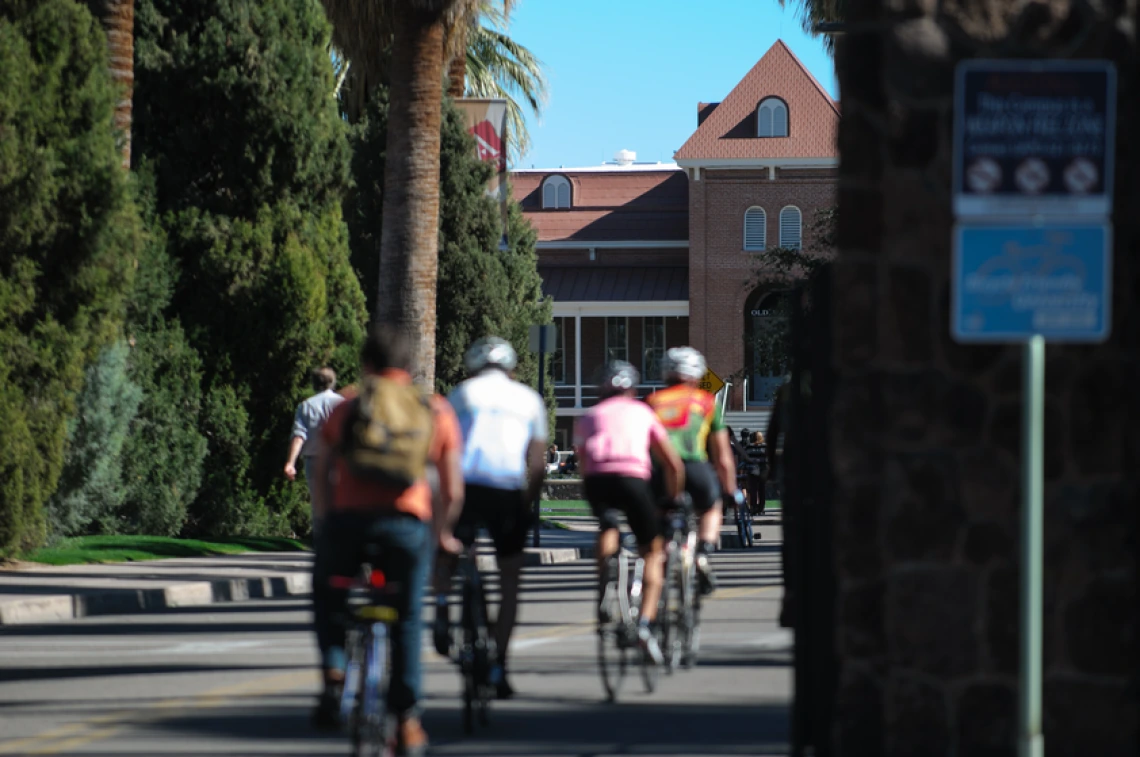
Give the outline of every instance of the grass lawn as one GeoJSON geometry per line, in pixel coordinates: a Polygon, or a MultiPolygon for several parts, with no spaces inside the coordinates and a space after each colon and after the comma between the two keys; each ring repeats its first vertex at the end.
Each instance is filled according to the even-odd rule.
{"type": "Polygon", "coordinates": [[[295,539],[243,537],[203,540],[148,536],[90,536],[62,540],[57,544],[37,550],[22,556],[25,561],[54,565],[140,561],[179,557],[198,557],[255,552],[280,551],[302,551],[308,549],[305,544],[295,539]]]}

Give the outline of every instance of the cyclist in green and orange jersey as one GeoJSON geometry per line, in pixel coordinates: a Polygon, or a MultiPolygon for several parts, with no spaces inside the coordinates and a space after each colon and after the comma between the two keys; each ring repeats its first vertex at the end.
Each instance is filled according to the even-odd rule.
{"type": "Polygon", "coordinates": [[[705,358],[693,347],[678,347],[667,350],[662,367],[663,378],[668,387],[652,394],[646,399],[665,427],[674,447],[684,463],[686,489],[700,518],[699,532],[698,563],[702,592],[708,594],[715,588],[716,582],[708,559],[719,538],[722,519],[721,492],[733,492],[738,507],[743,501],[743,496],[737,486],[734,460],[727,431],[713,395],[697,387],[707,368],[705,358]]]}

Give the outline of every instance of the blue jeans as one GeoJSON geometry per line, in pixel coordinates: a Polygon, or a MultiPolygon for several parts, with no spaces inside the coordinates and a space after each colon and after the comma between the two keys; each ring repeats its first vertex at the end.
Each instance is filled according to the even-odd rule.
{"type": "Polygon", "coordinates": [[[380,552],[375,564],[383,571],[389,584],[398,584],[399,589],[394,603],[401,619],[393,626],[391,640],[391,674],[388,695],[388,710],[400,716],[417,713],[422,689],[421,647],[423,598],[434,552],[430,525],[412,516],[391,513],[369,514],[344,512],[329,514],[317,539],[313,583],[313,607],[316,636],[325,670],[344,669],[346,628],[335,619],[346,610],[347,591],[329,588],[330,576],[353,576],[367,559],[366,548],[368,544],[378,545],[380,552]]]}

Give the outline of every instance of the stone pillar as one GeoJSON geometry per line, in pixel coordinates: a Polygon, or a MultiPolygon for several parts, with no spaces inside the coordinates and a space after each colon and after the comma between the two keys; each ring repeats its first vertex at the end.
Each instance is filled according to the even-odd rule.
{"type": "Polygon", "coordinates": [[[1133,755],[1140,752],[1140,661],[1137,656],[1137,525],[1140,508],[1140,161],[1134,136],[1140,132],[1140,75],[1135,37],[1136,3],[1090,4],[1073,0],[934,2],[930,0],[847,0],[849,33],[839,40],[837,63],[843,104],[837,261],[834,265],[832,453],[834,480],[834,552],[837,673],[832,747],[838,756],[1006,757],[1015,755],[1018,616],[1020,354],[1016,347],[957,346],[949,337],[950,195],[953,71],[957,60],[968,57],[1060,57],[1112,59],[1119,71],[1113,335],[1102,347],[1049,346],[1047,352],[1044,744],[1048,755],[1133,755]]]}

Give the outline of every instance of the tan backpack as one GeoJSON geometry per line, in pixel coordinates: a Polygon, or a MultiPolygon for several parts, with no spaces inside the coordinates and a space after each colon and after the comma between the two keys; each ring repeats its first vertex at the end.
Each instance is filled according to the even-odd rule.
{"type": "Polygon", "coordinates": [[[363,479],[398,488],[408,488],[425,476],[433,430],[433,414],[429,395],[419,387],[377,376],[368,376],[362,380],[360,394],[356,399],[345,428],[340,451],[352,473],[363,479]]]}

